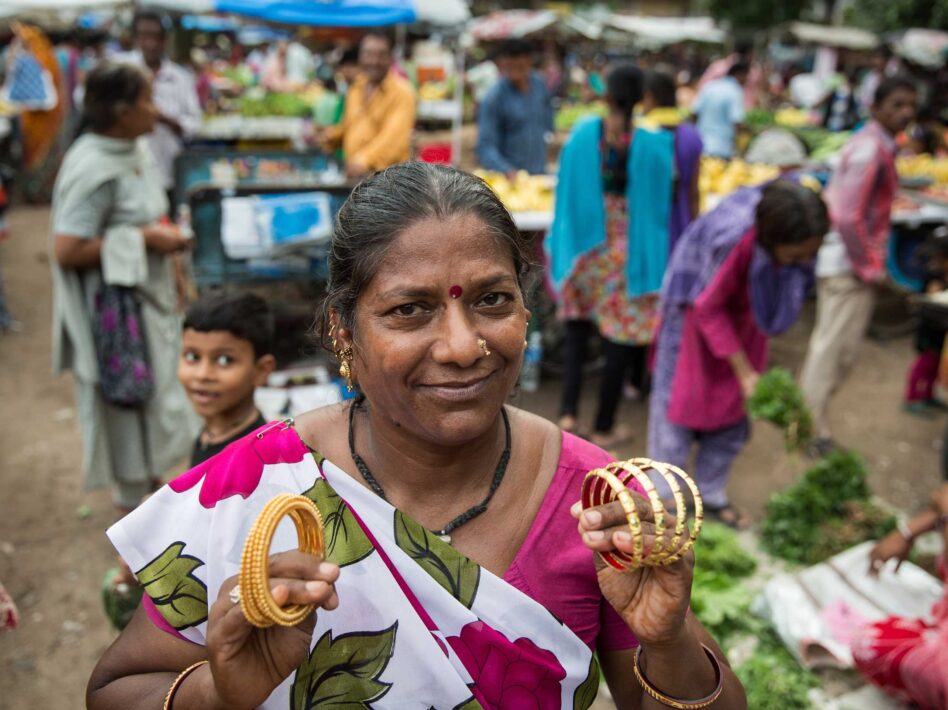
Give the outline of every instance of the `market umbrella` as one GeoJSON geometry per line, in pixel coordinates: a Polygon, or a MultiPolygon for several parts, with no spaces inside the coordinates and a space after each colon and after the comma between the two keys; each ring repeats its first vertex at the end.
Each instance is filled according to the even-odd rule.
{"type": "Polygon", "coordinates": [[[159,0],[146,4],[196,14],[204,12],[233,13],[281,24],[329,27],[370,27],[404,23],[423,22],[445,26],[457,25],[466,21],[470,15],[467,5],[461,0],[159,0]]]}

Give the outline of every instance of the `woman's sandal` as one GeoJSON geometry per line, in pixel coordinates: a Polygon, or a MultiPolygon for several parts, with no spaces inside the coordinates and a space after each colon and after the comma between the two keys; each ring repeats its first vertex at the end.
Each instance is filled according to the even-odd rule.
{"type": "Polygon", "coordinates": [[[748,515],[729,503],[719,507],[714,507],[704,503],[704,512],[712,519],[738,531],[748,529],[752,521],[748,515]]]}

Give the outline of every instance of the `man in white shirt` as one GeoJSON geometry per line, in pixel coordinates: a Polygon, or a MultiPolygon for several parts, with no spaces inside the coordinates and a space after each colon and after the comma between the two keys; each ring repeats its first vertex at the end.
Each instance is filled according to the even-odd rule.
{"type": "Polygon", "coordinates": [[[743,123],[745,117],[744,96],[743,86],[747,79],[749,69],[747,64],[737,63],[729,69],[727,76],[710,82],[701,89],[692,110],[698,117],[697,126],[703,142],[705,154],[729,160],[734,156],[736,132],[738,126],[743,123]]]}
{"type": "Polygon", "coordinates": [[[169,60],[165,54],[166,32],[163,20],[159,14],[147,10],[136,13],[132,27],[136,50],[127,56],[127,60],[147,69],[153,77],[152,89],[154,102],[159,112],[158,121],[154,130],[147,138],[166,190],[174,190],[174,161],[182,149],[185,141],[197,132],[201,125],[202,116],[194,78],[189,71],[169,60]]]}

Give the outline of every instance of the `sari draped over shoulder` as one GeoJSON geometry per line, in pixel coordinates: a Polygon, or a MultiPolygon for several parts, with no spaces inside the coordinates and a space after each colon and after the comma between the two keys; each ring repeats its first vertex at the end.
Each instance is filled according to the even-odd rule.
{"type": "MultiPolygon", "coordinates": [[[[300,493],[314,500],[326,524],[327,559],[342,567],[337,586],[340,604],[334,611],[319,610],[308,659],[274,691],[261,708],[311,710],[330,700],[353,707],[394,708],[588,708],[596,697],[600,672],[589,646],[542,605],[466,557],[358,483],[330,461],[309,450],[291,426],[277,422],[267,425],[170,483],[107,532],[146,590],[144,604],[153,622],[163,630],[197,644],[205,643],[208,608],[226,579],[238,573],[244,540],[263,506],[278,493],[300,493]]],[[[278,527],[270,553],[296,549],[296,533],[288,519],[278,527]]]]}

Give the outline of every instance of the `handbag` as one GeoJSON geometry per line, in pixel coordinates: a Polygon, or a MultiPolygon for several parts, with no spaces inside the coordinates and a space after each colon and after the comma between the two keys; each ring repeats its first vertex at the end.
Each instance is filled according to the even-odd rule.
{"type": "Polygon", "coordinates": [[[96,293],[94,305],[93,330],[99,373],[99,387],[104,400],[113,405],[130,408],[138,408],[145,404],[154,390],[154,373],[150,363],[140,304],[134,287],[103,284],[96,293]]]}

